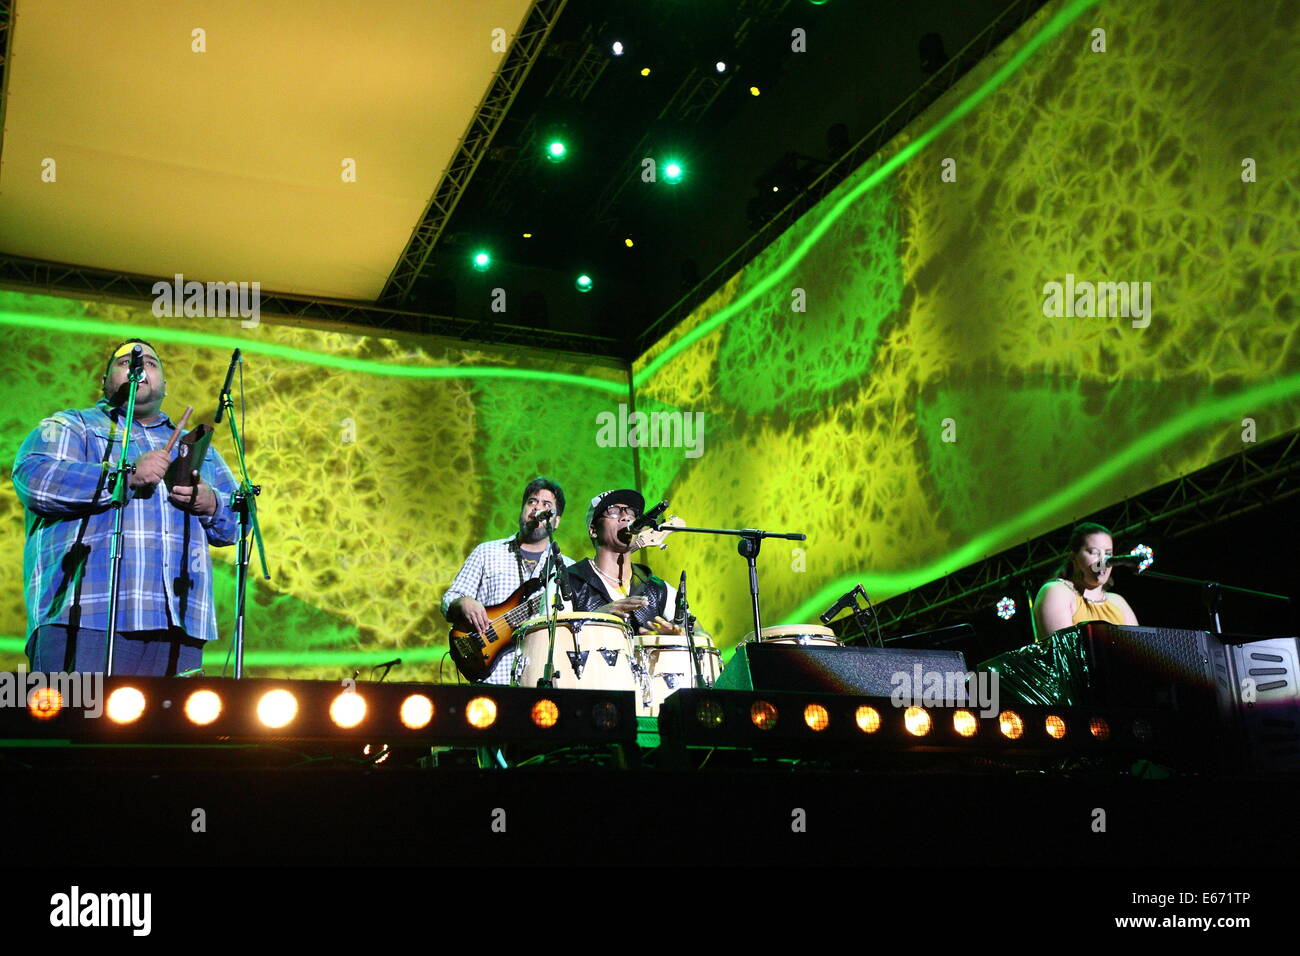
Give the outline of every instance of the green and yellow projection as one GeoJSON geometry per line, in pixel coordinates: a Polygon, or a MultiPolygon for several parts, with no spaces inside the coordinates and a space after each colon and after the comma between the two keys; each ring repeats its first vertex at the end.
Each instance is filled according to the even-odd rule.
{"type": "MultiPolygon", "coordinates": [[[[0,430],[0,668],[23,662],[22,511],[7,475],[19,442],[51,410],[92,405],[107,348],[133,334],[151,340],[164,357],[173,416],[188,402],[208,421],[232,346],[247,355],[247,436],[273,577],[250,589],[248,666],[252,675],[337,678],[399,656],[398,680],[454,679],[437,601],[475,543],[514,532],[522,483],[541,471],[562,481],[571,501],[558,538],[568,555],[587,554],[581,516],[592,493],[634,483],[693,524],[807,532],[806,543],[767,541],[759,559],[765,622],[806,622],[857,581],[879,601],[1241,450],[1246,433],[1261,442],[1294,429],[1300,419],[1296,160],[1300,126],[1290,87],[1300,68],[1296,4],[1259,0],[1246,18],[1228,3],[1142,2],[1051,3],[628,369],[615,362],[414,337],[400,339],[263,322],[252,330],[223,319],[155,319],[147,308],[0,293],[0,341],[6,357],[0,430]],[[640,412],[704,413],[698,458],[679,447],[605,447],[598,420],[630,400],[640,412]],[[1151,283],[1149,325],[1121,315],[1046,315],[1044,286],[1067,280],[1151,283]]],[[[665,579],[689,571],[693,611],[724,648],[750,629],[746,569],[733,540],[681,535],[647,559],[665,579]]],[[[220,629],[231,634],[233,549],[217,550],[220,629]]],[[[219,673],[228,639],[205,654],[208,673],[219,673]]],[[[217,447],[232,460],[224,431],[217,447]]]]}

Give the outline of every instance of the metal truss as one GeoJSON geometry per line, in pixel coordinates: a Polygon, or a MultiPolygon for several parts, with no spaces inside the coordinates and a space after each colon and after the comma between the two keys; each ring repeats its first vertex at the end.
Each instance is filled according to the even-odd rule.
{"type": "MultiPolygon", "coordinates": [[[[1125,538],[1154,534],[1165,539],[1177,538],[1300,492],[1300,429],[1125,500],[1089,516],[1125,538]]],[[[957,571],[931,583],[881,602],[876,609],[882,629],[920,631],[962,621],[987,611],[1001,595],[1022,591],[1026,582],[1038,582],[1062,559],[1061,543],[1074,523],[1067,525],[957,571]]]]}
{"type": "MultiPolygon", "coordinates": [[[[261,292],[260,311],[267,316],[279,316],[311,324],[362,326],[360,334],[402,333],[439,336],[496,344],[522,346],[604,357],[620,354],[621,341],[612,337],[547,330],[385,308],[370,303],[261,292]]],[[[152,288],[157,281],[172,283],[172,277],[150,277],[94,269],[0,254],[0,286],[29,292],[131,300],[150,302],[155,298],[152,288]]]]}
{"type": "Polygon", "coordinates": [[[7,102],[8,82],[8,50],[10,42],[13,14],[12,3],[7,0],[0,0],[0,153],[3,149],[3,140],[4,122],[7,102]]]}
{"type": "Polygon", "coordinates": [[[679,85],[658,115],[659,120],[671,119],[687,123],[698,123],[732,80],[734,74],[730,71],[722,74],[693,67],[679,85]]]}
{"type": "Polygon", "coordinates": [[[546,91],[545,98],[562,97],[580,102],[586,100],[610,64],[610,53],[600,48],[603,28],[588,24],[577,43],[581,48],[581,53],[569,61],[546,91]]]}
{"type": "Polygon", "coordinates": [[[411,293],[451,216],[463,196],[476,169],[488,152],[493,138],[536,61],[568,0],[536,0],[503,63],[478,108],[427,208],[377,300],[381,303],[396,303],[409,300],[411,293]]]}
{"type": "Polygon", "coordinates": [[[684,296],[638,336],[636,343],[637,355],[649,348],[657,338],[687,316],[737,271],[754,258],[786,229],[843,181],[864,162],[876,153],[1044,5],[1045,0],[1016,0],[940,69],[933,74],[901,104],[831,165],[684,296]]]}

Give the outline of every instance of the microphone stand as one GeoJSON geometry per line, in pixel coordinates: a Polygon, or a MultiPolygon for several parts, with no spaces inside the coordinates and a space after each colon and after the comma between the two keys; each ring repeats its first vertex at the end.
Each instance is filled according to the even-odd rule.
{"type": "Polygon", "coordinates": [[[112,485],[111,495],[114,512],[113,529],[111,533],[109,601],[107,626],[105,672],[105,677],[112,677],[114,670],[114,647],[117,628],[121,566],[123,554],[122,544],[124,511],[129,497],[129,476],[134,470],[134,466],[127,463],[137,390],[143,374],[143,363],[137,369],[133,363],[128,378],[128,393],[118,465],[111,477],[112,485]]]}
{"type": "MultiPolygon", "coordinates": [[[[696,533],[739,537],[737,551],[748,563],[750,591],[754,624],[754,640],[761,638],[761,623],[759,589],[756,559],[760,549],[762,539],[770,538],[803,541],[807,539],[804,533],[773,532],[755,529],[724,529],[675,526],[672,529],[674,533],[696,533]]],[[[659,523],[651,523],[653,530],[660,530],[659,523]]]]}
{"type": "MultiPolygon", "coordinates": [[[[1148,577],[1183,584],[1193,585],[1203,589],[1203,598],[1210,621],[1210,630],[1216,637],[1227,638],[1222,629],[1220,615],[1220,601],[1224,591],[1275,601],[1290,602],[1292,598],[1288,596],[1222,584],[1214,581],[1186,577],[1148,570],[1139,572],[1141,577],[1148,577]]],[[[1250,641],[1242,641],[1232,640],[1227,643],[1250,643],[1250,641]]],[[[1260,637],[1255,640],[1265,640],[1270,638],[1260,637]]]]}
{"type": "MultiPolygon", "coordinates": [[[[700,653],[696,648],[694,637],[695,618],[690,612],[689,605],[684,586],[678,590],[680,609],[688,648],[693,668],[694,687],[699,688],[708,687],[703,676],[700,653]]],[[[684,585],[685,572],[683,572],[683,585],[684,585]]]]}
{"type": "Polygon", "coordinates": [[[222,410],[227,411],[232,438],[237,454],[241,478],[240,486],[231,496],[231,507],[239,516],[239,534],[236,587],[236,608],[234,645],[235,655],[234,679],[243,678],[243,657],[245,634],[246,591],[251,550],[249,539],[250,528],[257,548],[264,580],[270,580],[271,576],[266,564],[265,551],[256,508],[256,496],[260,495],[261,486],[252,484],[246,465],[245,450],[236,420],[228,380],[221,394],[215,421],[219,424],[222,410]]]}
{"type": "MultiPolygon", "coordinates": [[[[548,631],[548,653],[543,675],[538,682],[537,687],[553,688],[554,684],[554,655],[558,614],[564,603],[572,604],[565,566],[551,528],[550,545],[543,574],[544,579],[554,584],[555,588],[547,615],[548,631]]],[[[579,667],[575,667],[575,672],[579,671],[579,667]]]]}

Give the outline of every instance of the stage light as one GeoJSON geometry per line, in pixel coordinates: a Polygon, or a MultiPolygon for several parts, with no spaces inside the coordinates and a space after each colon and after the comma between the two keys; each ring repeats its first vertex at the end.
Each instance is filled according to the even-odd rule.
{"type": "Polygon", "coordinates": [[[1046,718],[1045,725],[1047,733],[1052,737],[1059,740],[1064,738],[1066,734],[1066,725],[1063,719],[1056,715],[1050,715],[1046,718]]]}
{"type": "Polygon", "coordinates": [[[1009,620],[1016,615],[1016,603],[1012,598],[1004,596],[997,603],[996,608],[996,612],[999,617],[1004,620],[1009,620]]]}
{"type": "Polygon", "coordinates": [[[368,744],[362,749],[363,756],[370,757],[372,753],[377,754],[371,762],[375,765],[384,762],[390,757],[391,753],[389,746],[386,743],[372,749],[372,745],[368,744]]]}
{"type": "Polygon", "coordinates": [[[699,701],[695,714],[697,721],[705,727],[714,728],[721,727],[725,720],[724,712],[720,704],[713,700],[705,698],[699,701]]]}
{"type": "Polygon", "coordinates": [[[188,719],[193,723],[200,726],[205,726],[214,722],[221,713],[222,705],[220,697],[213,691],[204,689],[195,691],[188,696],[184,705],[184,711],[188,719]]]}
{"type": "Polygon", "coordinates": [[[112,721],[121,724],[131,723],[141,716],[145,707],[145,697],[138,689],[128,686],[116,688],[109,696],[106,709],[107,714],[112,721]]]}
{"type": "Polygon", "coordinates": [[[618,41],[614,41],[611,46],[611,51],[614,56],[621,56],[624,52],[624,46],[622,42],[618,41]]]}
{"type": "Polygon", "coordinates": [[[629,237],[630,238],[625,238],[624,242],[626,247],[632,248],[634,244],[633,240],[629,237]]]}
{"type": "Polygon", "coordinates": [[[641,76],[645,77],[650,75],[651,71],[649,67],[644,67],[640,72],[641,76]]]}
{"type": "Polygon", "coordinates": [[[602,702],[594,705],[592,709],[593,722],[599,730],[611,730],[618,725],[618,711],[616,706],[609,702],[602,702]]]}
{"type": "Polygon", "coordinates": [[[755,727],[761,730],[769,730],[776,726],[778,715],[777,708],[769,702],[760,700],[753,703],[750,708],[750,718],[755,727]]]}
{"type": "Polygon", "coordinates": [[[715,64],[715,70],[719,73],[723,73],[726,71],[727,67],[726,63],[722,61],[717,61],[715,64]]]}
{"type": "Polygon", "coordinates": [[[554,140],[548,144],[546,151],[546,156],[547,160],[553,163],[559,163],[564,161],[567,157],[567,147],[562,141],[554,140]]]}
{"type": "Polygon", "coordinates": [[[476,697],[467,704],[465,711],[465,716],[468,723],[473,727],[481,730],[491,726],[497,720],[497,705],[491,698],[483,697],[476,697]]]}
{"type": "Polygon", "coordinates": [[[681,182],[684,177],[684,170],[681,164],[675,160],[671,160],[663,166],[664,174],[664,181],[669,184],[676,184],[681,182]]]}
{"type": "Polygon", "coordinates": [[[757,97],[761,95],[760,90],[757,86],[751,86],[749,89],[751,96],[757,97]]]}
{"type": "Polygon", "coordinates": [[[329,713],[331,718],[337,726],[347,729],[356,727],[364,720],[366,713],[366,704],[364,698],[354,690],[346,690],[335,697],[330,706],[329,713]]]}
{"type": "Polygon", "coordinates": [[[874,707],[864,705],[858,707],[855,712],[855,723],[863,733],[869,734],[877,732],[881,726],[881,715],[874,707]]]}
{"type": "Polygon", "coordinates": [[[1092,736],[1099,740],[1105,740],[1109,738],[1110,732],[1108,722],[1103,718],[1095,717],[1090,720],[1089,730],[1092,736]]]}
{"type": "Polygon", "coordinates": [[[1154,730],[1151,722],[1143,718],[1133,720],[1132,727],[1133,736],[1138,740],[1144,743],[1148,743],[1154,738],[1154,730]]]}
{"type": "Polygon", "coordinates": [[[481,272],[487,270],[491,264],[491,258],[489,253],[485,251],[477,251],[472,258],[472,264],[474,269],[481,272]]]}
{"type": "Polygon", "coordinates": [[[283,728],[293,721],[297,714],[298,706],[295,696],[289,691],[282,689],[277,689],[265,693],[258,702],[257,707],[258,719],[266,726],[274,729],[283,728]]]}
{"type": "Polygon", "coordinates": [[[434,705],[430,698],[422,694],[415,694],[406,698],[403,702],[400,709],[400,718],[403,725],[409,729],[416,730],[423,729],[431,722],[434,712],[434,705]]]}
{"type": "Polygon", "coordinates": [[[1018,714],[1010,710],[1005,710],[999,716],[999,727],[1003,735],[1010,739],[1018,739],[1024,734],[1024,722],[1018,714]]]}
{"type": "Polygon", "coordinates": [[[814,703],[807,705],[804,710],[804,719],[806,724],[814,731],[824,731],[829,725],[829,714],[826,708],[820,704],[814,703]]]}
{"type": "Polygon", "coordinates": [[[575,280],[575,288],[582,293],[586,293],[591,291],[594,283],[591,277],[585,273],[579,275],[575,280]]]}
{"type": "Polygon", "coordinates": [[[1153,549],[1143,544],[1139,544],[1132,549],[1132,553],[1138,553],[1145,556],[1137,569],[1139,573],[1146,570],[1154,561],[1154,554],[1153,549]]]}
{"type": "Polygon", "coordinates": [[[522,234],[522,238],[528,239],[532,238],[533,234],[530,232],[526,232],[522,234]]]}
{"type": "Polygon", "coordinates": [[[53,718],[63,709],[63,701],[61,693],[56,688],[44,687],[33,690],[28,699],[28,709],[32,717],[38,720],[48,720],[53,718]]]}
{"type": "Polygon", "coordinates": [[[904,722],[906,730],[914,736],[926,736],[932,728],[932,721],[930,715],[923,707],[911,706],[904,711],[904,722]]]}
{"type": "Polygon", "coordinates": [[[531,719],[536,726],[543,728],[549,728],[554,726],[558,720],[559,710],[557,705],[549,699],[542,699],[535,702],[531,710],[531,719]]]}
{"type": "Polygon", "coordinates": [[[978,727],[978,722],[974,714],[967,710],[962,709],[954,712],[953,717],[953,726],[956,733],[963,737],[971,737],[975,735],[978,727]]]}

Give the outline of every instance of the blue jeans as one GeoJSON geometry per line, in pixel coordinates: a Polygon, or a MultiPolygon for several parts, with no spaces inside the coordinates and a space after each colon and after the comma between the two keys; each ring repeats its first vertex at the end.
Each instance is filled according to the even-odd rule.
{"type": "MultiPolygon", "coordinates": [[[[114,645],[114,674],[124,676],[170,676],[201,667],[203,642],[193,638],[178,630],[119,632],[114,645]]],[[[26,648],[32,671],[93,673],[103,672],[106,660],[106,632],[81,628],[71,630],[65,625],[42,625],[29,637],[26,648]]]]}

